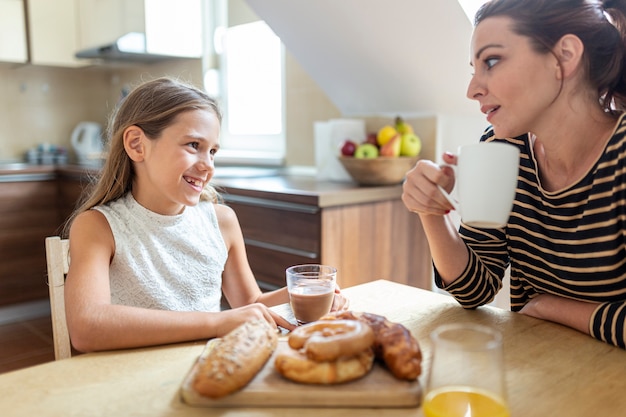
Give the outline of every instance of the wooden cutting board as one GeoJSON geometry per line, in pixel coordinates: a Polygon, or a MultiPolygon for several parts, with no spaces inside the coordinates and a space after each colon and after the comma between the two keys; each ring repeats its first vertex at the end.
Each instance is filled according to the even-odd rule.
{"type": "Polygon", "coordinates": [[[283,349],[289,349],[286,338],[282,337],[279,341],[277,349],[264,367],[248,385],[241,390],[229,396],[216,400],[201,396],[193,390],[192,384],[200,359],[212,349],[213,341],[208,342],[201,356],[194,364],[183,382],[180,390],[183,401],[190,405],[209,407],[335,407],[368,408],[372,407],[399,408],[416,407],[420,405],[422,393],[419,381],[401,381],[392,376],[384,367],[376,362],[369,374],[358,380],[338,385],[324,386],[309,384],[299,384],[283,378],[274,368],[274,356],[283,349]]]}

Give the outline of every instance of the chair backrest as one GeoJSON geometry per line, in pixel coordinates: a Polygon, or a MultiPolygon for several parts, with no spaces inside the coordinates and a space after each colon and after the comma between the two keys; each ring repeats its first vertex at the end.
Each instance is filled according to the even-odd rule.
{"type": "Polygon", "coordinates": [[[69,240],[56,236],[52,237],[47,237],[45,242],[49,291],[54,345],[55,359],[58,360],[71,357],[71,346],[67,324],[65,311],[64,290],[65,278],[69,268],[69,240]]]}

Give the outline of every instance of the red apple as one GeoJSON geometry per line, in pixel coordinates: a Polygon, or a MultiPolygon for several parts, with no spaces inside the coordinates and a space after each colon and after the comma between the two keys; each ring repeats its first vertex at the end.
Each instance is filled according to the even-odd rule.
{"type": "Polygon", "coordinates": [[[356,150],[357,146],[357,144],[353,141],[349,139],[346,139],[343,143],[340,149],[341,153],[341,155],[346,156],[353,156],[356,150]]]}
{"type": "Polygon", "coordinates": [[[374,145],[378,146],[377,139],[377,133],[375,132],[371,132],[369,133],[368,133],[364,143],[370,143],[374,145]]]}

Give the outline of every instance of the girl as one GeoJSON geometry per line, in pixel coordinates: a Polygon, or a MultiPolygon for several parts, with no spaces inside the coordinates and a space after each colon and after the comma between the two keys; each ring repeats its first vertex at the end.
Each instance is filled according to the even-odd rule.
{"type": "MultiPolygon", "coordinates": [[[[141,84],[125,98],[113,116],[109,128],[110,150],[99,180],[90,196],[70,220],[70,267],[65,286],[67,322],[73,346],[79,351],[89,351],[136,347],[219,337],[246,321],[259,318],[287,329],[293,329],[293,325],[266,307],[289,301],[286,287],[266,294],[260,291],[248,263],[241,230],[234,211],[227,206],[216,204],[218,194],[208,185],[214,173],[214,158],[219,146],[221,115],[215,102],[200,90],[166,78],[162,78],[141,84]],[[220,311],[222,290],[232,309],[220,311]]],[[[348,302],[337,291],[334,309],[345,308],[348,302]]]]}
{"type": "MultiPolygon", "coordinates": [[[[489,303],[501,286],[506,267],[511,266],[511,310],[568,326],[611,344],[625,348],[626,296],[626,121],[624,113],[626,94],[626,2],[589,0],[491,0],[477,12],[471,46],[471,61],[474,71],[467,93],[469,98],[477,101],[490,124],[481,140],[507,142],[519,148],[521,153],[516,199],[506,228],[491,230],[473,228],[462,224],[459,233],[445,213],[452,208],[436,186],[449,190],[455,185],[452,169],[421,160],[410,173],[404,187],[403,200],[407,208],[419,214],[428,238],[436,271],[436,284],[449,292],[467,309],[489,303]]],[[[456,164],[456,155],[444,154],[445,164],[456,164]]]]}

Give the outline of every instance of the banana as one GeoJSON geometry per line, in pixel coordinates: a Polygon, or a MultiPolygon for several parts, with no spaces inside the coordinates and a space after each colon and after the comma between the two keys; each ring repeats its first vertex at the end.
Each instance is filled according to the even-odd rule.
{"type": "Polygon", "coordinates": [[[402,135],[409,133],[414,133],[413,127],[408,123],[404,121],[404,120],[401,116],[397,116],[395,119],[395,129],[402,135]]]}

